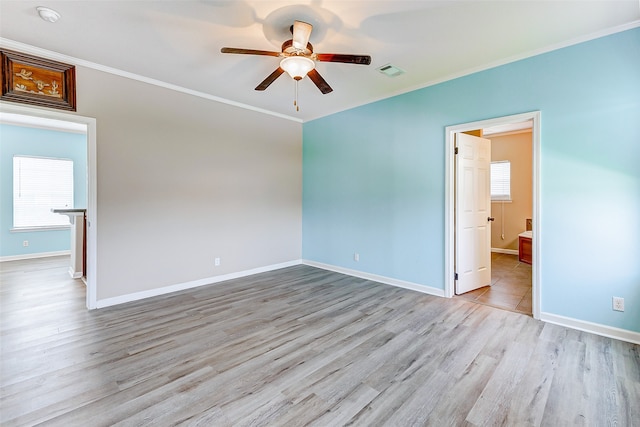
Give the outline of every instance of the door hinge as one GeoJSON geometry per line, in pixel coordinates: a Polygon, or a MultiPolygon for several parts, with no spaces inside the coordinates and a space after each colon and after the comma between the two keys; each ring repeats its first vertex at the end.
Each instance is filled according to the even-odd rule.
{"type": "Polygon", "coordinates": [[[454,280],[458,280],[458,273],[455,273],[454,276],[454,280]]]}
{"type": "Polygon", "coordinates": [[[458,153],[458,147],[455,147],[454,152],[455,155],[459,154],[458,153]]]}

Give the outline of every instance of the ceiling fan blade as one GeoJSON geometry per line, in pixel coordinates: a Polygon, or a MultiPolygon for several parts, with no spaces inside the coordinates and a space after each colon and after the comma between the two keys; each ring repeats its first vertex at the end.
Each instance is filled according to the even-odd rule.
{"type": "Polygon", "coordinates": [[[308,23],[300,21],[295,21],[293,27],[293,47],[296,49],[303,50],[307,48],[307,47],[312,29],[312,25],[308,23]]]}
{"type": "Polygon", "coordinates": [[[357,64],[364,65],[369,65],[371,62],[371,56],[367,55],[340,54],[339,54],[324,53],[322,54],[317,54],[317,60],[324,62],[336,62],[357,64]]]}
{"type": "Polygon", "coordinates": [[[312,69],[314,70],[309,71],[307,75],[324,95],[325,94],[332,92],[333,90],[320,74],[318,73],[316,69],[312,69]]]}
{"type": "Polygon", "coordinates": [[[238,48],[223,47],[221,49],[221,53],[240,54],[258,55],[273,56],[281,56],[281,52],[258,50],[238,48]]]}
{"type": "Polygon", "coordinates": [[[257,91],[263,91],[277,79],[280,75],[284,73],[284,70],[279,67],[272,73],[254,89],[257,91]]]}

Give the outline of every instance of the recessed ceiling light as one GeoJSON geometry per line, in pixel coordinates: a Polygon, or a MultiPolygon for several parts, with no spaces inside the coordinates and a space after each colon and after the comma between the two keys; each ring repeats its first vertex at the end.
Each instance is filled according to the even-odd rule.
{"type": "Polygon", "coordinates": [[[36,8],[40,17],[44,20],[48,22],[54,23],[58,21],[61,16],[59,13],[52,9],[45,7],[40,6],[36,8]]]}

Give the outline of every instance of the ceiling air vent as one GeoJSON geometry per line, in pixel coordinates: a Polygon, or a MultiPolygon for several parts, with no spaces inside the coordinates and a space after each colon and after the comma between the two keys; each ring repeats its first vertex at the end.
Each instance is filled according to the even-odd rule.
{"type": "Polygon", "coordinates": [[[395,77],[397,76],[405,73],[405,71],[395,66],[390,64],[386,64],[376,69],[380,72],[390,77],[395,77]]]}

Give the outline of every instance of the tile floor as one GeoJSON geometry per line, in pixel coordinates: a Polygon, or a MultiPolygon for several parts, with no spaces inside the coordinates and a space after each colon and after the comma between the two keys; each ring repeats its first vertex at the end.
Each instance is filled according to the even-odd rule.
{"type": "Polygon", "coordinates": [[[478,303],[522,313],[532,315],[532,272],[531,265],[519,262],[517,255],[492,253],[492,285],[477,289],[459,296],[460,298],[464,298],[478,303]]]}

